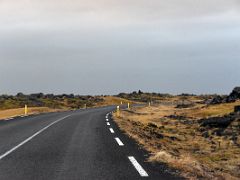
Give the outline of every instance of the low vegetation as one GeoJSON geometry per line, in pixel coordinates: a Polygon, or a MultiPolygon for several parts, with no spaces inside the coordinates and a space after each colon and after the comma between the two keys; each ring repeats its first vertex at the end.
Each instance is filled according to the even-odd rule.
{"type": "Polygon", "coordinates": [[[8,118],[14,116],[23,115],[24,111],[23,107],[28,104],[29,110],[28,110],[29,114],[45,112],[59,111],[66,110],[70,110],[84,108],[103,106],[119,104],[130,102],[127,100],[122,98],[109,96],[82,96],[71,94],[66,94],[58,95],[38,93],[34,94],[26,95],[22,93],[18,93],[16,96],[10,95],[0,95],[0,119],[8,118]]]}
{"type": "Polygon", "coordinates": [[[82,96],[71,94],[64,94],[60,95],[46,94],[41,93],[26,95],[22,93],[18,93],[16,96],[8,95],[1,95],[0,98],[0,108],[1,110],[6,109],[19,108],[24,107],[25,103],[26,104],[30,107],[47,107],[57,109],[75,109],[82,108],[86,105],[85,104],[89,107],[91,107],[95,105],[100,102],[104,102],[103,96],[82,96]]]}
{"type": "MultiPolygon", "coordinates": [[[[0,119],[5,119],[17,116],[21,116],[24,115],[24,108],[16,108],[16,109],[0,110],[0,119]]],[[[48,112],[52,112],[61,111],[60,109],[53,109],[46,107],[32,107],[28,108],[28,114],[36,114],[48,112]]]]}
{"type": "Polygon", "coordinates": [[[152,93],[142,92],[140,89],[137,93],[137,91],[133,91],[132,93],[121,93],[115,96],[137,102],[143,102],[147,103],[149,102],[160,103],[158,102],[164,103],[162,102],[171,103],[175,103],[180,101],[188,101],[190,100],[195,102],[200,101],[206,101],[213,98],[217,96],[218,95],[202,95],[198,96],[193,94],[187,94],[173,95],[165,93],[152,93]]]}
{"type": "Polygon", "coordinates": [[[168,97],[169,99],[154,104],[149,107],[136,107],[129,110],[123,110],[118,117],[114,113],[114,117],[120,128],[133,138],[147,150],[152,154],[148,161],[157,162],[163,162],[181,171],[182,175],[190,179],[240,179],[240,113],[234,111],[234,107],[240,105],[240,100],[235,100],[231,103],[207,104],[205,97],[189,96],[178,97],[168,97]]]}

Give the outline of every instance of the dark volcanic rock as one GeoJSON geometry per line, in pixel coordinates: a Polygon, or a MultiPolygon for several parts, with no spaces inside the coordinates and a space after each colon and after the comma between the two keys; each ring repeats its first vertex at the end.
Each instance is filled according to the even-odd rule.
{"type": "Polygon", "coordinates": [[[213,127],[220,128],[224,128],[228,127],[228,126],[235,118],[231,116],[226,116],[228,117],[214,117],[207,119],[200,120],[200,122],[201,126],[205,126],[203,127],[207,126],[213,128],[213,127]]]}
{"type": "Polygon", "coordinates": [[[194,104],[179,104],[175,107],[178,108],[189,108],[194,106],[194,104]]]}
{"type": "Polygon", "coordinates": [[[225,101],[228,102],[234,102],[239,99],[240,99],[240,87],[235,87],[228,97],[227,97],[225,101]]]}
{"type": "Polygon", "coordinates": [[[208,132],[209,133],[213,135],[229,137],[236,137],[238,138],[233,138],[234,142],[240,146],[240,114],[238,113],[229,113],[231,114],[221,117],[214,117],[206,119],[199,120],[200,126],[199,131],[202,132],[202,136],[207,138],[209,136],[208,132]]]}
{"type": "Polygon", "coordinates": [[[239,113],[240,113],[240,106],[235,106],[234,108],[234,112],[239,113]]]}
{"type": "Polygon", "coordinates": [[[184,116],[174,115],[170,115],[168,116],[164,116],[167,118],[179,120],[184,120],[188,119],[184,116]]]}
{"type": "Polygon", "coordinates": [[[221,96],[217,96],[213,98],[210,102],[210,104],[219,104],[223,102],[224,100],[225,99],[221,96]]]}
{"type": "Polygon", "coordinates": [[[208,138],[209,137],[209,133],[210,132],[206,131],[202,133],[202,135],[204,138],[208,138]]]}
{"type": "Polygon", "coordinates": [[[240,99],[240,87],[235,87],[229,96],[230,97],[234,99],[240,99]]]}
{"type": "Polygon", "coordinates": [[[148,125],[146,126],[153,128],[157,128],[158,126],[156,124],[152,123],[148,123],[148,125]]]}
{"type": "Polygon", "coordinates": [[[240,87],[235,87],[232,92],[231,92],[229,96],[226,97],[222,96],[215,96],[212,100],[208,101],[207,100],[207,104],[217,104],[224,103],[235,102],[235,101],[240,99],[240,87]]]}

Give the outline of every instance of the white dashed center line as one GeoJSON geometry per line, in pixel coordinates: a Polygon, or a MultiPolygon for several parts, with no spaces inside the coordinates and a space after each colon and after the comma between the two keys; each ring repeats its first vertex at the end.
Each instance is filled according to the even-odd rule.
{"type": "Polygon", "coordinates": [[[114,133],[114,130],[111,128],[109,128],[110,132],[113,133],[114,133]]]}
{"type": "Polygon", "coordinates": [[[133,156],[129,156],[128,158],[133,165],[140,175],[140,176],[144,177],[148,177],[148,174],[147,173],[137,161],[133,156]]]}
{"type": "MultiPolygon", "coordinates": [[[[140,176],[144,177],[148,177],[149,176],[148,174],[137,161],[133,156],[129,156],[128,158],[132,164],[133,165],[140,175],[140,176]]],[[[123,142],[117,137],[115,137],[115,139],[119,146],[124,146],[123,142]]],[[[109,112],[106,116],[106,122],[107,120],[106,124],[109,126],[110,126],[109,119],[108,120],[109,112]]],[[[115,133],[113,129],[114,128],[109,128],[110,132],[113,134],[115,133]]]]}
{"type": "Polygon", "coordinates": [[[115,138],[116,142],[120,145],[118,146],[124,146],[123,142],[117,137],[115,138]]]}

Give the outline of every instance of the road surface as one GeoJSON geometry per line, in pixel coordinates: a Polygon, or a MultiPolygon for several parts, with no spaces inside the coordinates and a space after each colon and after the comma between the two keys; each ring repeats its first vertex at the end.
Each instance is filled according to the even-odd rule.
{"type": "Polygon", "coordinates": [[[110,112],[116,107],[99,108],[66,112],[51,113],[17,118],[6,121],[0,121],[0,180],[71,180],[119,180],[152,179],[160,180],[169,179],[181,179],[170,174],[165,166],[160,164],[156,165],[146,162],[148,154],[142,149],[131,139],[121,132],[115,123],[112,121],[110,112]]]}

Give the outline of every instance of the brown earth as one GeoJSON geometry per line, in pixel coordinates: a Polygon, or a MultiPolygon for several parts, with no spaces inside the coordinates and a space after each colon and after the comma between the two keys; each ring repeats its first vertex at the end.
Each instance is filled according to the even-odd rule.
{"type": "Polygon", "coordinates": [[[139,107],[121,111],[119,118],[114,113],[114,117],[120,128],[133,138],[147,150],[152,154],[148,161],[164,162],[181,171],[183,176],[192,179],[240,179],[240,116],[238,116],[226,127],[219,128],[203,127],[199,120],[201,119],[213,117],[221,117],[230,113],[233,112],[234,106],[240,105],[240,101],[232,103],[228,103],[216,105],[210,105],[196,104],[189,108],[176,108],[176,105],[170,103],[170,105],[157,105],[149,107],[139,107]],[[219,135],[217,131],[221,131],[223,135],[219,135]]]}

